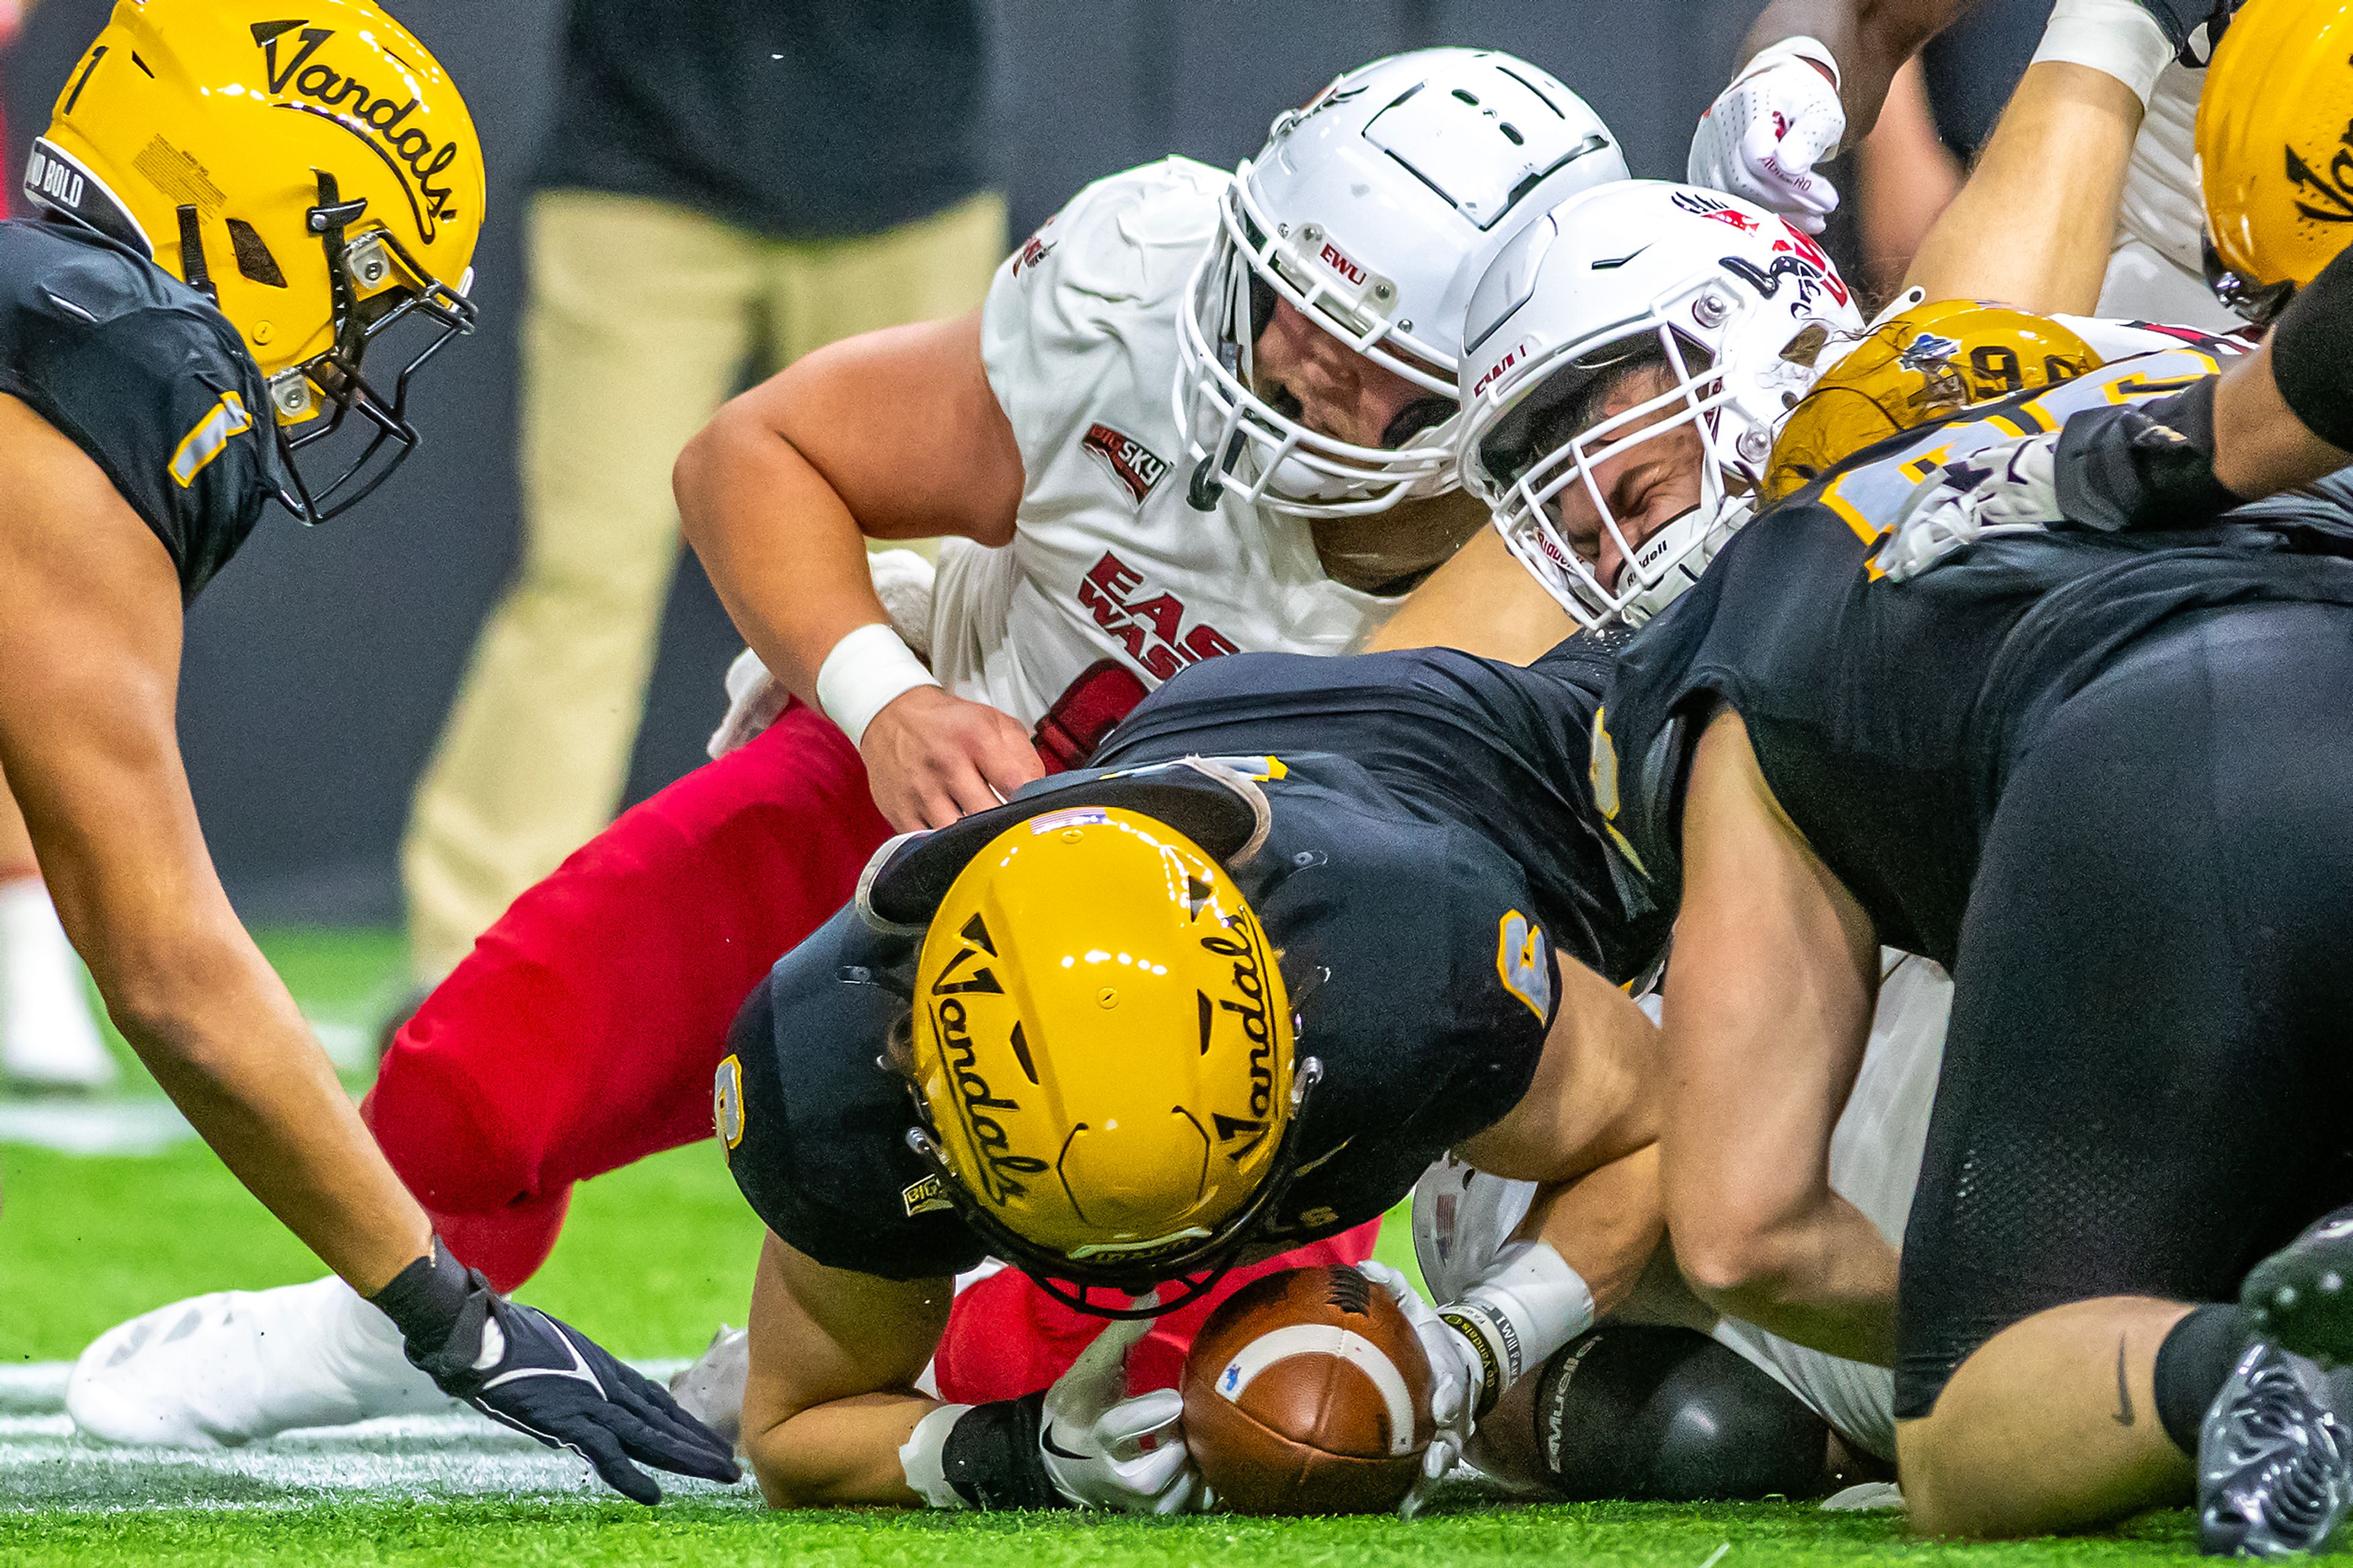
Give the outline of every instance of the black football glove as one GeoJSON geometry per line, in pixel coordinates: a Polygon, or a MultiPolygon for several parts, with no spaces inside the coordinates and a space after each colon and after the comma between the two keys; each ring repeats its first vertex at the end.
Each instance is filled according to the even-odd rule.
{"type": "Polygon", "coordinates": [[[660,1487],[635,1463],[727,1483],[741,1479],[729,1445],[678,1405],[671,1396],[570,1326],[496,1293],[481,1275],[457,1263],[436,1237],[429,1255],[414,1262],[372,1300],[403,1330],[406,1357],[446,1392],[503,1425],[585,1458],[607,1484],[628,1498],[649,1506],[660,1500],[660,1487]]]}
{"type": "Polygon", "coordinates": [[[2177,59],[2185,66],[2202,68],[2208,62],[2242,0],[2137,0],[2151,15],[2175,49],[2177,59]]]}

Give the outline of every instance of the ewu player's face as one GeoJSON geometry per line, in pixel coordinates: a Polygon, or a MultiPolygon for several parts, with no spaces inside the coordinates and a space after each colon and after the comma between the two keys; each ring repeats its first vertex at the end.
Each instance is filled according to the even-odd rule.
{"type": "MultiPolygon", "coordinates": [[[[1454,400],[1431,393],[1356,352],[1330,331],[1314,323],[1286,300],[1277,299],[1267,326],[1252,347],[1252,391],[1275,410],[1320,435],[1359,447],[1395,450],[1419,433],[1453,416],[1454,400]]],[[[1428,366],[1432,374],[1445,376],[1442,367],[1428,366]]]]}
{"type": "MultiPolygon", "coordinates": [[[[1705,450],[1694,426],[1686,420],[1667,430],[1656,427],[1683,413],[1679,404],[1672,404],[1627,426],[1620,436],[1588,459],[1592,486],[1573,479],[1550,500],[1546,507],[1564,541],[1592,570],[1596,579],[1614,592],[1626,563],[1618,534],[1635,551],[1669,523],[1701,504],[1705,450]],[[1618,532],[1607,528],[1594,495],[1598,491],[1618,532]]],[[[1644,364],[1621,373],[1588,398],[1589,410],[1580,427],[1591,428],[1673,389],[1675,378],[1662,365],[1644,364]]]]}

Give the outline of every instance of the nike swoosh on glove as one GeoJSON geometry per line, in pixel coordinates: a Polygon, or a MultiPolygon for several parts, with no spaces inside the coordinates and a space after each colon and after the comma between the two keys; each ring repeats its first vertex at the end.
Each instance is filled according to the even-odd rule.
{"type": "Polygon", "coordinates": [[[403,1329],[407,1357],[448,1394],[470,1404],[494,1421],[584,1458],[608,1486],[648,1506],[660,1501],[661,1489],[638,1465],[727,1483],[742,1475],[725,1441],[681,1409],[667,1392],[625,1365],[594,1342],[554,1318],[497,1294],[479,1272],[464,1269],[435,1238],[432,1255],[410,1266],[373,1300],[403,1329]]]}
{"type": "Polygon", "coordinates": [[[1111,1322],[1045,1394],[1039,1442],[1043,1467],[1057,1490],[1080,1506],[1134,1514],[1170,1514],[1196,1511],[1207,1503],[1182,1436],[1182,1395],[1174,1388],[1128,1395],[1124,1369],[1125,1353],[1153,1329],[1152,1319],[1111,1322]]]}

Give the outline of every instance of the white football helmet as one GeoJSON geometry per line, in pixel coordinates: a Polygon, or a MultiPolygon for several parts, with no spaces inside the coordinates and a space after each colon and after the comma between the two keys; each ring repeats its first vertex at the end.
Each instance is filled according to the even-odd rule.
{"type": "Polygon", "coordinates": [[[1862,327],[1849,290],[1819,245],[1779,217],[1712,190],[1643,180],[1578,194],[1521,232],[1496,257],[1474,293],[1461,375],[1462,483],[1489,506],[1507,546],[1571,616],[1585,626],[1639,626],[1688,586],[1747,517],[1780,421],[1814,380],[1813,358],[1829,342],[1862,327]],[[1685,426],[1696,429],[1704,455],[1699,503],[1641,540],[1628,536],[1594,477],[1594,465],[1685,426]],[[1639,356],[1662,363],[1670,385],[1657,395],[1561,439],[1542,427],[1605,371],[1639,356]],[[1559,529],[1552,502],[1570,484],[1582,482],[1625,564],[1606,584],[1559,529]]]}
{"type": "Polygon", "coordinates": [[[1221,232],[1192,277],[1181,321],[1175,399],[1196,507],[1213,508],[1221,487],[1272,510],[1312,518],[1363,515],[1455,487],[1455,409],[1403,436],[1393,447],[1360,447],[1316,433],[1258,397],[1251,388],[1253,346],[1279,298],[1371,360],[1441,399],[1453,398],[1465,311],[1483,258],[1514,229],[1572,193],[1628,174],[1616,140],[1586,103],[1549,75],[1506,54],[1440,47],[1391,57],[1341,76],[1306,106],[1279,117],[1259,158],[1242,163],[1223,201],[1221,232]]]}

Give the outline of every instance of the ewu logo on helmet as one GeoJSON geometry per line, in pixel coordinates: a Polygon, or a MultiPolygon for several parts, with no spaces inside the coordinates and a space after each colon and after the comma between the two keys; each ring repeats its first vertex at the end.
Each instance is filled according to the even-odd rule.
{"type": "Polygon", "coordinates": [[[360,137],[395,173],[408,197],[422,238],[429,245],[437,238],[438,222],[457,216],[454,187],[432,183],[460,157],[455,141],[437,145],[421,127],[400,128],[423,101],[413,94],[405,103],[375,93],[356,77],[343,75],[312,58],[335,34],[333,28],[313,27],[297,19],[253,24],[250,32],[264,56],[269,94],[281,98],[289,93],[307,100],[278,106],[317,114],[360,134],[359,126],[373,133],[360,137]],[[301,27],[301,48],[281,63],[280,38],[301,27]]]}

